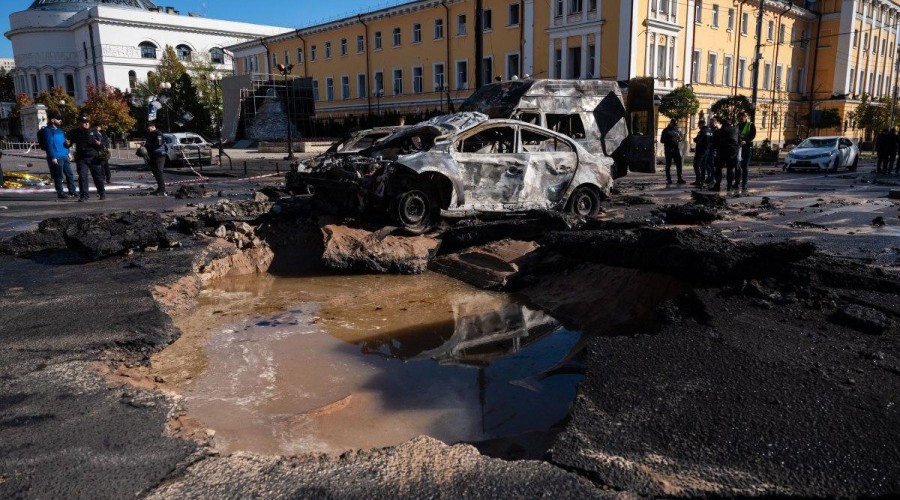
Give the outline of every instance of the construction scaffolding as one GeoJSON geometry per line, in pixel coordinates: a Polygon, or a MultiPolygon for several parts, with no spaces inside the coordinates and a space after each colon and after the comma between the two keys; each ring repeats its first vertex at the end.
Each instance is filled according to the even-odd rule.
{"type": "Polygon", "coordinates": [[[315,109],[312,78],[254,73],[224,78],[222,82],[223,94],[223,136],[229,143],[248,138],[247,131],[259,120],[266,119],[284,126],[271,130],[276,136],[265,138],[269,140],[286,140],[286,131],[288,126],[299,132],[300,137],[310,137],[315,135],[314,125],[315,109]],[[272,106],[273,100],[279,106],[272,106]],[[286,114],[288,120],[284,120],[286,114]]]}

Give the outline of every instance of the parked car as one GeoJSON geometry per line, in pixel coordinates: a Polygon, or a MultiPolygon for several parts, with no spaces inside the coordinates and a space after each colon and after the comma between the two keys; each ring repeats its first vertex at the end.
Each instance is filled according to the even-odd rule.
{"type": "Polygon", "coordinates": [[[811,169],[837,171],[839,167],[846,167],[851,171],[855,171],[858,165],[859,157],[859,148],[849,138],[836,136],[809,137],[792,149],[787,155],[785,161],[785,170],[790,171],[797,169],[811,169]]]}
{"type": "Polygon", "coordinates": [[[540,126],[513,119],[490,119],[482,113],[466,112],[436,117],[416,125],[404,127],[356,155],[302,163],[287,177],[287,187],[294,192],[312,192],[323,202],[361,211],[372,209],[387,212],[399,226],[413,234],[425,232],[434,226],[440,215],[460,215],[475,212],[515,212],[536,209],[560,209],[584,216],[595,216],[599,211],[600,201],[609,195],[613,180],[611,174],[613,159],[589,153],[573,139],[540,126]]]}
{"type": "Polygon", "coordinates": [[[167,146],[167,166],[176,165],[210,165],[212,161],[212,145],[201,136],[195,133],[189,132],[178,132],[163,134],[164,139],[167,146]]]}

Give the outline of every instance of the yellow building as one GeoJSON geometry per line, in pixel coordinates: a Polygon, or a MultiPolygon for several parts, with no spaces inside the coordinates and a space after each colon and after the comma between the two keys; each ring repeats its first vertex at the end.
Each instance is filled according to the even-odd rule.
{"type": "Polygon", "coordinates": [[[278,79],[277,64],[293,65],[292,75],[312,78],[317,118],[337,118],[392,110],[402,113],[439,109],[446,111],[466,98],[477,85],[517,77],[629,79],[644,76],[655,77],[658,96],[683,85],[691,85],[701,102],[701,112],[690,120],[688,134],[694,133],[697,119],[708,116],[710,106],[721,98],[739,94],[752,97],[755,79],[757,139],[780,144],[815,133],[838,133],[861,138],[852,114],[863,92],[875,98],[890,95],[897,82],[896,61],[900,5],[891,0],[618,0],[419,0],[228,47],[234,54],[236,74],[258,73],[278,79]],[[835,130],[809,130],[808,118],[825,109],[837,109],[844,123],[835,130]],[[759,46],[758,75],[753,71],[759,46]]]}

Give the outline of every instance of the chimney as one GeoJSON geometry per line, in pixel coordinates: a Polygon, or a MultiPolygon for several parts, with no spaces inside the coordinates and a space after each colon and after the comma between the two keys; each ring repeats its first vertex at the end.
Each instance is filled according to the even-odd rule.
{"type": "Polygon", "coordinates": [[[179,12],[172,6],[166,6],[165,9],[166,13],[169,14],[176,14],[176,16],[179,12]]]}

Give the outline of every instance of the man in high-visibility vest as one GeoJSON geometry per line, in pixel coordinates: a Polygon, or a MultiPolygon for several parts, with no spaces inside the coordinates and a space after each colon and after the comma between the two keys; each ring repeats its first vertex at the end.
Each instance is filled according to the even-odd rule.
{"type": "Polygon", "coordinates": [[[742,190],[746,191],[747,187],[749,168],[749,163],[751,158],[752,146],[756,133],[756,129],[754,124],[748,120],[748,115],[744,112],[738,113],[738,122],[737,127],[739,134],[739,138],[741,149],[741,157],[733,188],[737,190],[739,182],[742,190]]]}

